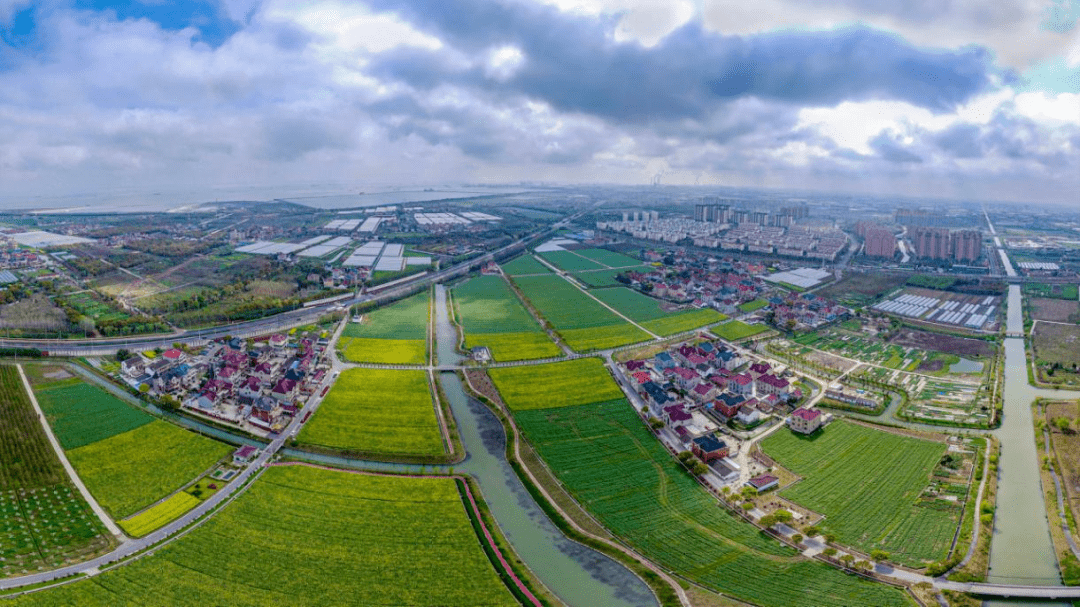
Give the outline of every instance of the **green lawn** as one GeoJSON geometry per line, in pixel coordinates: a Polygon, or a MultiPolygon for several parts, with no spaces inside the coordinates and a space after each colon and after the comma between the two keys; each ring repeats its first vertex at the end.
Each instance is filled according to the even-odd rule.
{"type": "Polygon", "coordinates": [[[810,438],[785,430],[773,433],[761,446],[768,456],[804,479],[783,492],[784,496],[827,517],[820,527],[836,534],[839,543],[853,546],[867,552],[875,548],[889,551],[896,562],[915,566],[942,558],[948,550],[959,521],[960,506],[920,496],[929,484],[932,471],[945,452],[945,444],[903,436],[838,420],[810,438]]]}
{"type": "Polygon", "coordinates": [[[626,287],[592,290],[591,294],[629,318],[655,333],[664,336],[686,331],[725,319],[724,315],[711,309],[691,309],[673,312],[668,312],[662,309],[659,301],[626,287]]]}
{"type": "Polygon", "coordinates": [[[769,327],[763,324],[749,325],[740,321],[734,320],[710,329],[713,333],[724,340],[733,341],[768,331],[769,327]]]}
{"type": "Polygon", "coordinates": [[[615,287],[622,284],[615,279],[618,275],[631,270],[645,272],[653,269],[648,266],[635,266],[635,267],[611,269],[591,271],[581,271],[573,273],[574,278],[580,282],[591,288],[615,287]]]}
{"type": "Polygon", "coordinates": [[[569,251],[553,251],[538,254],[545,260],[564,271],[573,272],[583,270],[605,269],[607,266],[601,264],[581,256],[569,251]]]}
{"type": "Polygon", "coordinates": [[[149,506],[193,480],[232,450],[230,446],[161,420],[153,422],[91,444],[67,451],[67,457],[95,498],[114,519],[124,518],[149,506]]]}
{"type": "Polygon", "coordinates": [[[455,480],[373,476],[295,466],[270,468],[232,504],[187,535],[148,556],[85,580],[13,599],[12,605],[48,607],[74,605],[98,607],[242,605],[246,606],[403,605],[418,606],[509,607],[518,605],[490,564],[467,517],[455,480]]]}
{"type": "Polygon", "coordinates": [[[612,268],[622,268],[636,266],[640,266],[643,262],[623,254],[603,249],[583,249],[574,252],[577,254],[612,268]]]}
{"type": "Polygon", "coordinates": [[[472,278],[454,288],[452,293],[459,322],[464,326],[466,334],[489,333],[518,333],[542,330],[502,277],[489,275],[472,278]]]}
{"type": "Polygon", "coordinates": [[[343,332],[343,336],[350,337],[401,340],[427,340],[429,309],[429,291],[425,291],[384,307],[365,313],[364,323],[348,323],[343,332]]]}
{"type": "Polygon", "coordinates": [[[530,255],[526,254],[516,258],[508,263],[501,264],[502,269],[505,274],[509,276],[516,276],[530,274],[548,274],[552,271],[530,255]]]}
{"type": "Polygon", "coordinates": [[[623,398],[623,393],[599,358],[581,358],[569,361],[517,367],[494,368],[489,370],[489,374],[507,405],[515,411],[543,408],[563,407],[623,398]]]}
{"type": "Polygon", "coordinates": [[[154,421],[153,416],[134,407],[99,387],[85,383],[79,379],[73,379],[35,389],[35,395],[50,424],[51,428],[64,449],[69,450],[84,446],[134,429],[154,421]]]}
{"type": "Polygon", "coordinates": [[[457,318],[464,328],[466,347],[487,346],[497,361],[506,361],[553,357],[561,355],[560,347],[554,344],[501,276],[481,276],[469,280],[453,289],[453,299],[457,318]]]}
{"type": "MultiPolygon", "coordinates": [[[[904,594],[888,586],[859,579],[801,557],[725,511],[675,461],[648,430],[625,399],[610,402],[552,409],[515,410],[514,416],[525,435],[565,487],[602,524],[648,558],[694,582],[745,601],[766,607],[909,606],[904,594]]],[[[550,390],[562,390],[562,386],[554,383],[550,390]]]]}
{"type": "Polygon", "coordinates": [[[759,298],[742,304],[737,306],[739,310],[745,313],[756,311],[769,305],[769,301],[759,298]]]}
{"type": "Polygon", "coordinates": [[[424,364],[427,360],[427,343],[429,312],[429,292],[425,291],[384,307],[365,313],[363,323],[348,322],[338,343],[338,347],[348,361],[361,362],[393,364],[424,364]]]}
{"type": "Polygon", "coordinates": [[[710,308],[686,310],[671,316],[640,323],[645,328],[661,336],[667,336],[695,329],[710,324],[726,320],[726,316],[710,308]]]}
{"type": "Polygon", "coordinates": [[[560,334],[571,348],[578,351],[600,349],[649,340],[649,335],[628,323],[559,276],[517,276],[514,281],[538,311],[560,334]]]}
{"type": "Polygon", "coordinates": [[[344,370],[313,417],[306,423],[298,436],[298,442],[350,452],[399,455],[443,455],[445,451],[429,388],[427,375],[425,371],[366,369],[357,368],[344,370]]]}

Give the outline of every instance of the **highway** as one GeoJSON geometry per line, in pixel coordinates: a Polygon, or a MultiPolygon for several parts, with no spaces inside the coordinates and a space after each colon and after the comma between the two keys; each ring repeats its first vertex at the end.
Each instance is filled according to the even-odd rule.
{"type": "Polygon", "coordinates": [[[545,230],[527,236],[497,250],[439,271],[422,275],[416,279],[385,290],[359,294],[350,299],[303,308],[260,319],[183,332],[178,334],[135,336],[119,338],[52,339],[28,339],[0,338],[0,347],[13,348],[32,348],[48,352],[52,356],[97,356],[115,354],[118,349],[149,350],[160,347],[168,348],[177,342],[192,346],[200,346],[216,339],[228,336],[245,338],[277,332],[313,323],[337,306],[389,300],[402,296],[422,286],[446,281],[467,274],[471,266],[488,262],[518,247],[524,248],[524,243],[544,236],[566,225],[572,218],[567,218],[545,230]]]}

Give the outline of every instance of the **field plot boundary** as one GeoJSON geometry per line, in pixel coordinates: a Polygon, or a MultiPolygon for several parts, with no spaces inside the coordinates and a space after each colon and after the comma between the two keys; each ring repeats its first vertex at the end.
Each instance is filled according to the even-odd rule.
{"type": "Polygon", "coordinates": [[[122,531],[105,512],[84,484],[67,458],[63,449],[53,433],[42,410],[39,405],[21,364],[15,364],[24,389],[39,419],[50,444],[71,481],[75,486],[91,509],[110,533],[116,537],[121,538],[125,537],[122,531]]]}

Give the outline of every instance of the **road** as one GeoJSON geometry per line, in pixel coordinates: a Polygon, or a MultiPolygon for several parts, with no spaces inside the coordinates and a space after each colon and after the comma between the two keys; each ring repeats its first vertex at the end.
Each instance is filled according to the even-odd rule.
{"type": "MultiPolygon", "coordinates": [[[[325,379],[314,389],[313,394],[283,431],[267,445],[263,447],[258,456],[220,490],[195,508],[174,521],[142,538],[128,540],[109,553],[81,563],[48,571],[17,577],[0,579],[0,589],[10,589],[57,580],[79,574],[93,575],[121,560],[135,555],[152,547],[156,548],[180,537],[206,521],[215,509],[232,501],[246,490],[248,481],[260,474],[264,467],[299,429],[308,412],[314,412],[322,401],[321,393],[324,387],[329,386],[337,375],[337,365],[336,360],[325,379]]],[[[341,334],[339,326],[335,339],[341,334]]],[[[73,480],[78,479],[70,469],[73,480]]]]}

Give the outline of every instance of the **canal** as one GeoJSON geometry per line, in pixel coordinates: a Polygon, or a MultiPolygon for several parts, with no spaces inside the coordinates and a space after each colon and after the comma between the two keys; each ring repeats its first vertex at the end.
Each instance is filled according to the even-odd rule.
{"type": "MultiPolygon", "coordinates": [[[[1038,396],[1063,398],[1080,396],[1076,393],[1035,388],[1029,384],[1024,339],[1008,337],[1005,341],[1004,409],[1001,427],[994,432],[1001,444],[999,466],[997,504],[990,555],[989,582],[1040,585],[1058,585],[1061,581],[1050,533],[1038,470],[1040,462],[1035,443],[1032,404],[1038,396]]],[[[1022,295],[1020,285],[1009,286],[1007,318],[1007,333],[1023,333],[1022,295]]],[[[1021,605],[1031,603],[1004,600],[985,603],[990,606],[1021,605]]]]}

